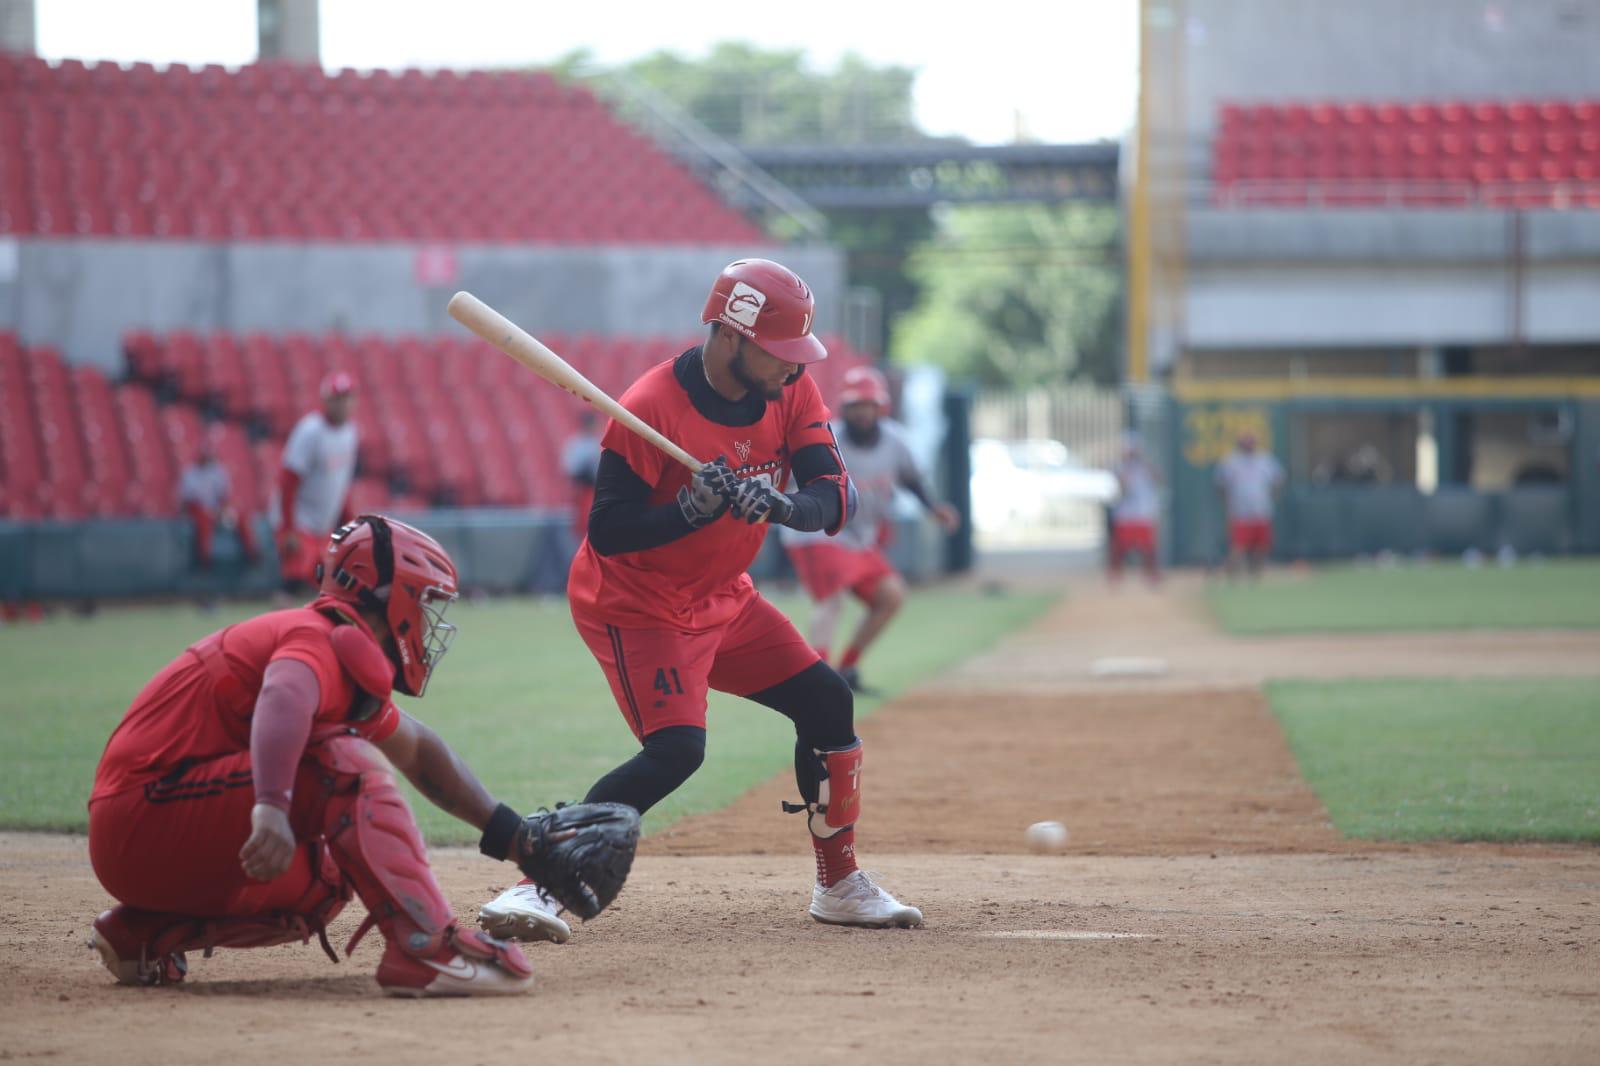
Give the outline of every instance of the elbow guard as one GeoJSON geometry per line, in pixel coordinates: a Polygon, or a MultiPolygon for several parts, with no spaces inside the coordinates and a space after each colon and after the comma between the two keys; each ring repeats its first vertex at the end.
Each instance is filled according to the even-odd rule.
{"type": "Polygon", "coordinates": [[[839,494],[839,518],[823,531],[831,537],[839,533],[855,514],[858,504],[858,494],[855,486],[847,474],[826,475],[818,480],[836,484],[839,494]]]}

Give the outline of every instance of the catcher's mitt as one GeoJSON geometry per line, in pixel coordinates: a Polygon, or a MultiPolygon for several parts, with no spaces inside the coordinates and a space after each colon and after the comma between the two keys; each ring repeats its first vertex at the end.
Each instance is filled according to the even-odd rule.
{"type": "Polygon", "coordinates": [[[567,909],[585,921],[595,917],[614,901],[624,884],[632,864],[640,831],[640,816],[632,807],[617,803],[558,804],[554,811],[540,811],[525,817],[517,831],[509,856],[525,874],[567,909]]]}

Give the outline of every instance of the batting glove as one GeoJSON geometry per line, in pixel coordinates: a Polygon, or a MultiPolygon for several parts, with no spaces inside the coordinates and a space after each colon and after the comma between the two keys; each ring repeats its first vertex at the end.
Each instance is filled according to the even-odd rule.
{"type": "Polygon", "coordinates": [[[708,524],[723,514],[729,507],[736,488],[737,480],[723,455],[706,464],[691,476],[690,484],[679,489],[677,501],[685,519],[691,527],[698,528],[708,524]]]}
{"type": "Polygon", "coordinates": [[[771,487],[765,480],[758,478],[746,478],[738,486],[731,505],[733,516],[753,525],[766,520],[776,524],[785,524],[793,516],[794,505],[787,495],[771,487]]]}

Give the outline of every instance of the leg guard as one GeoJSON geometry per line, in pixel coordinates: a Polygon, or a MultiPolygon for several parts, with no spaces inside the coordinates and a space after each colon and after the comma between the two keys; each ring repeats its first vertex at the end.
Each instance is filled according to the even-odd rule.
{"type": "Polygon", "coordinates": [[[804,803],[783,805],[784,810],[791,813],[808,812],[808,821],[814,835],[825,838],[854,825],[859,816],[861,796],[862,742],[856,737],[849,746],[836,749],[814,749],[803,741],[797,742],[795,764],[797,781],[804,803]],[[823,815],[819,825],[816,815],[823,815]]]}
{"type": "Polygon", "coordinates": [[[314,763],[318,781],[328,794],[321,808],[322,827],[331,856],[368,909],[368,916],[346,947],[347,955],[374,923],[389,942],[418,957],[438,953],[454,916],[428,865],[424,844],[414,819],[379,752],[369,742],[352,736],[338,736],[307,748],[307,759],[314,763]]]}

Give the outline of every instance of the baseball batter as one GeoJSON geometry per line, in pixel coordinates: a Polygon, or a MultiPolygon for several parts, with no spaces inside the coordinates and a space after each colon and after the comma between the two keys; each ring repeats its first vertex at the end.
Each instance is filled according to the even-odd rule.
{"type": "Polygon", "coordinates": [[[187,971],[186,951],[271,946],[318,937],[331,956],[324,929],[355,893],[369,913],[347,950],[374,924],[387,942],[377,969],[377,984],[393,995],[461,995],[524,992],[533,978],[520,948],[459,926],[430,870],[421,835],[390,770],[396,768],[435,804],[484,832],[484,851],[507,859],[519,817],[495,800],[443,739],[391,702],[391,688],[420,697],[455,632],[442,616],[457,592],[455,566],[433,538],[397,521],[365,514],[334,533],[324,552],[319,594],[310,605],[266,614],[228,627],[187,648],[144,687],[113,734],[99,764],[89,805],[89,851],[98,880],[119,903],[94,921],[91,942],[119,983],[148,985],[181,982],[187,971]]]}
{"type": "Polygon", "coordinates": [[[291,595],[316,582],[314,575],[320,549],[331,531],[349,519],[349,493],[355,472],[358,448],[358,429],[351,416],[354,399],[354,381],[347,372],[333,372],[320,385],[321,409],[309,412],[297,422],[286,441],[282,455],[278,489],[279,513],[277,539],[283,592],[291,595]]]}
{"type": "MultiPolygon", "coordinates": [[[[778,263],[751,258],[730,264],[717,279],[701,315],[710,328],[705,342],[649,370],[622,396],[622,404],[694,455],[718,457],[694,475],[613,421],[606,429],[586,537],[571,567],[568,592],[574,622],[604,673],[640,752],[596,782],[586,800],[620,802],[645,812],[684,783],[700,767],[706,748],[708,689],[739,695],[788,716],[796,728],[796,776],[803,803],[784,807],[807,815],[818,867],[809,912],[817,921],[862,926],[917,925],[923,916],[875,884],[856,865],[854,827],[860,812],[862,748],[854,730],[852,692],[779,610],[758,594],[746,571],[771,525],[837,534],[849,516],[851,489],[818,388],[804,368],[827,357],[824,346],[811,334],[813,296],[803,280],[778,263]],[[783,493],[792,472],[798,490],[783,493]]],[[[496,936],[564,941],[571,931],[537,884],[525,880],[481,908],[480,923],[496,936]]]]}
{"type": "Polygon", "coordinates": [[[847,592],[865,604],[867,611],[838,662],[839,672],[856,692],[871,694],[860,681],[859,660],[903,606],[906,584],[881,550],[892,531],[892,509],[897,488],[904,488],[919,500],[947,533],[958,527],[961,518],[954,508],[935,499],[921,474],[900,425],[887,417],[891,406],[887,381],[878,370],[864,366],[851,369],[844,377],[840,397],[843,420],[834,424],[843,457],[859,496],[859,508],[836,538],[787,528],[779,535],[814,606],[809,637],[818,654],[827,661],[847,592]]]}
{"type": "Polygon", "coordinates": [[[1235,449],[1218,464],[1215,471],[1215,483],[1222,498],[1228,525],[1229,548],[1228,573],[1236,577],[1243,566],[1253,576],[1258,576],[1272,547],[1274,499],[1286,479],[1283,468],[1275,456],[1260,451],[1255,433],[1245,430],[1237,436],[1235,449]]]}

